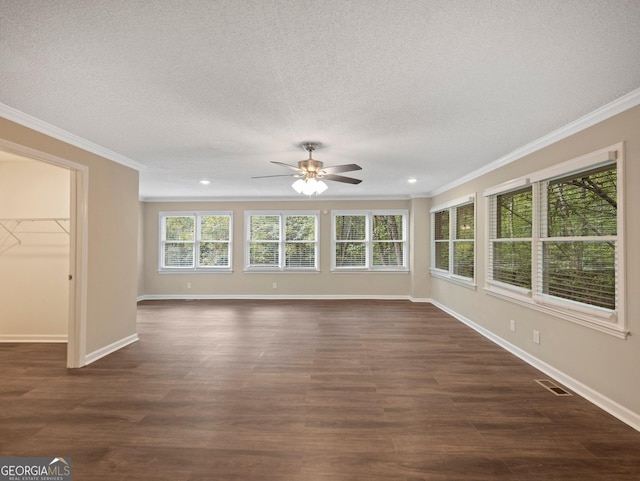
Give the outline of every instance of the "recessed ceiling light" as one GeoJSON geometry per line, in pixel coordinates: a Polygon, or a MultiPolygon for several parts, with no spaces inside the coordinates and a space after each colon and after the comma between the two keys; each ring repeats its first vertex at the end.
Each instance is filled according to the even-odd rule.
{"type": "Polygon", "coordinates": [[[410,178],[409,180],[408,178],[408,183],[411,183],[412,184],[417,182],[417,179],[415,178],[410,178]]]}
{"type": "Polygon", "coordinates": [[[203,179],[199,181],[202,185],[206,185],[210,184],[210,180],[204,179],[203,179]]]}

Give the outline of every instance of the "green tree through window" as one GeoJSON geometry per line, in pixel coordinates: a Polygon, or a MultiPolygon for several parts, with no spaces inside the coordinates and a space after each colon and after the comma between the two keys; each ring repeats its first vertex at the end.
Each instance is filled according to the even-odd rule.
{"type": "Polygon", "coordinates": [[[465,283],[473,283],[475,274],[475,196],[471,195],[450,202],[442,206],[436,206],[431,210],[432,222],[432,257],[431,271],[433,275],[465,283]]]}
{"type": "Polygon", "coordinates": [[[492,276],[493,280],[528,289],[532,287],[531,267],[532,263],[532,212],[533,204],[532,187],[521,189],[496,196],[496,224],[495,228],[496,233],[492,243],[492,265],[493,269],[492,276]]]}
{"type": "Polygon", "coordinates": [[[529,290],[534,301],[551,303],[567,301],[615,311],[617,307],[618,217],[618,170],[615,161],[590,167],[586,163],[583,169],[534,182],[530,185],[511,191],[495,194],[490,197],[490,280],[529,290]]]}
{"type": "Polygon", "coordinates": [[[334,268],[353,268],[395,270],[401,270],[406,268],[406,213],[397,211],[377,212],[356,212],[342,213],[338,211],[334,215],[334,268]]]}
{"type": "Polygon", "coordinates": [[[222,214],[196,213],[190,215],[184,214],[160,214],[162,259],[160,269],[209,269],[230,268],[231,234],[230,230],[231,220],[231,215],[226,213],[222,214]]]}
{"type": "Polygon", "coordinates": [[[335,217],[336,257],[336,267],[366,267],[366,215],[339,215],[335,217]]]}
{"type": "Polygon", "coordinates": [[[317,269],[317,226],[318,218],[317,214],[295,213],[251,213],[247,216],[249,227],[249,251],[248,268],[297,269],[317,269]]]}
{"type": "Polygon", "coordinates": [[[195,224],[195,216],[173,216],[165,218],[164,267],[194,267],[195,224]]]}
{"type": "Polygon", "coordinates": [[[607,166],[547,182],[547,213],[543,226],[543,263],[542,292],[548,295],[615,310],[615,267],[617,224],[617,172],[615,167],[607,166]]]}

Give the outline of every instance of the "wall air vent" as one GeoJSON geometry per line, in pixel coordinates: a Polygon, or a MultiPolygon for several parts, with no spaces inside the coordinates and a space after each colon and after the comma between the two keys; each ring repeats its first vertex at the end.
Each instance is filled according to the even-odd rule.
{"type": "Polygon", "coordinates": [[[536,381],[537,383],[557,396],[572,396],[572,394],[556,384],[552,380],[540,379],[536,381]]]}

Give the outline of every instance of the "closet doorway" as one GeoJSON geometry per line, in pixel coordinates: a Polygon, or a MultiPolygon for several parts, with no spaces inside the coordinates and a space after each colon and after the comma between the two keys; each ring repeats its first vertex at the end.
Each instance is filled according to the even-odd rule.
{"type": "Polygon", "coordinates": [[[80,367],[85,364],[86,242],[87,185],[88,171],[87,167],[18,145],[0,140],[0,297],[0,342],[66,342],[67,348],[66,367],[80,367]]]}

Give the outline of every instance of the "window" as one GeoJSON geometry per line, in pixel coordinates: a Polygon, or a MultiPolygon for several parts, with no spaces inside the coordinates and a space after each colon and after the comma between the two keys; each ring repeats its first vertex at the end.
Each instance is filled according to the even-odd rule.
{"type": "Polygon", "coordinates": [[[490,279],[525,289],[531,289],[531,266],[532,230],[532,187],[521,189],[496,195],[492,202],[491,211],[495,210],[495,225],[491,225],[491,249],[489,258],[492,269],[490,279]]]}
{"type": "Polygon", "coordinates": [[[543,193],[541,204],[547,203],[541,214],[541,231],[539,252],[541,263],[540,289],[542,294],[615,310],[615,265],[617,234],[617,168],[610,165],[542,183],[543,193]]]}
{"type": "Polygon", "coordinates": [[[434,244],[433,248],[434,256],[432,264],[435,268],[440,270],[449,271],[450,233],[449,209],[433,213],[433,222],[434,244]]]}
{"type": "Polygon", "coordinates": [[[160,213],[160,254],[159,265],[160,271],[170,272],[201,271],[213,272],[231,269],[231,213],[225,212],[177,212],[175,213],[160,213]]]}
{"type": "Polygon", "coordinates": [[[357,269],[370,270],[392,270],[396,271],[408,269],[407,252],[407,222],[408,214],[406,210],[400,211],[334,211],[332,215],[333,243],[333,268],[337,270],[357,269]]]}
{"type": "Polygon", "coordinates": [[[318,212],[245,212],[246,252],[245,261],[247,270],[318,270],[318,212]]]}
{"type": "Polygon", "coordinates": [[[513,181],[504,190],[499,186],[486,192],[489,207],[487,288],[490,292],[528,304],[579,323],[593,326],[603,331],[625,336],[625,330],[622,273],[624,266],[621,231],[622,227],[620,172],[622,168],[622,145],[617,145],[533,174],[529,178],[513,181]]]}
{"type": "Polygon", "coordinates": [[[444,278],[467,285],[474,286],[475,272],[475,194],[431,208],[432,237],[431,274],[435,276],[444,278]]]}

